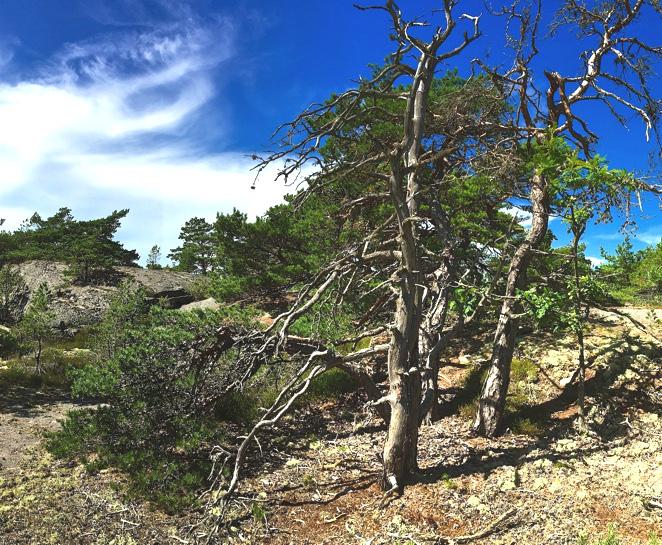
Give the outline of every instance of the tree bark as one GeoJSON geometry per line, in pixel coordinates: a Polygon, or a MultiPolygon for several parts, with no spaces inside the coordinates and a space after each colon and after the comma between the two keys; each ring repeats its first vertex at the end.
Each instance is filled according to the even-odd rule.
{"type": "Polygon", "coordinates": [[[417,467],[417,455],[420,399],[421,393],[418,346],[422,297],[416,238],[412,220],[416,212],[416,201],[410,180],[408,184],[407,196],[412,195],[411,199],[406,198],[401,189],[400,167],[394,164],[391,179],[391,194],[396,207],[399,229],[399,242],[402,258],[397,301],[387,360],[389,383],[390,420],[383,452],[383,466],[382,487],[389,492],[401,491],[417,467]]]}
{"type": "Polygon", "coordinates": [[[482,389],[478,410],[473,425],[474,433],[493,438],[501,432],[510,378],[510,369],[515,346],[517,327],[516,309],[517,305],[516,292],[525,276],[531,257],[532,250],[542,242],[547,231],[550,207],[548,185],[544,177],[536,172],[533,177],[530,197],[532,206],[532,223],[530,231],[511,259],[504,298],[495,334],[490,368],[482,389]]]}
{"type": "Polygon", "coordinates": [[[449,282],[451,274],[451,264],[452,260],[448,252],[443,257],[443,263],[435,273],[438,290],[434,307],[429,314],[423,321],[422,333],[420,337],[420,354],[424,361],[422,376],[422,395],[420,419],[429,423],[436,418],[438,403],[438,379],[440,363],[440,354],[444,347],[440,343],[447,315],[451,292],[449,282]]]}
{"type": "Polygon", "coordinates": [[[421,381],[419,358],[419,332],[422,316],[422,281],[419,261],[417,232],[415,227],[418,213],[419,185],[416,167],[424,133],[429,91],[437,61],[435,57],[424,52],[420,58],[405,111],[403,139],[398,152],[391,154],[391,173],[389,179],[389,193],[395,208],[398,226],[398,240],[401,255],[399,279],[397,290],[398,295],[388,355],[389,397],[391,410],[388,431],[383,452],[383,464],[382,487],[389,493],[400,492],[417,468],[417,458],[421,381]]]}
{"type": "Polygon", "coordinates": [[[42,341],[40,337],[37,341],[37,347],[35,353],[36,369],[36,373],[39,375],[43,374],[42,373],[41,357],[42,351],[42,341]]]}
{"type": "Polygon", "coordinates": [[[582,311],[582,303],[578,253],[580,240],[585,230],[586,222],[579,223],[577,219],[574,207],[570,206],[573,236],[572,250],[574,281],[574,324],[578,345],[578,395],[577,399],[579,423],[579,427],[582,432],[586,432],[585,395],[585,354],[584,331],[584,314],[582,311]]]}

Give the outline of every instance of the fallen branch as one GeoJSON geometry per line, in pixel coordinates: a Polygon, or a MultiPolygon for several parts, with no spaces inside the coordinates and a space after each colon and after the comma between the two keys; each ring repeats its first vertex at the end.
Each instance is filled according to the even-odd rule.
{"type": "MultiPolygon", "coordinates": [[[[539,363],[536,363],[536,366],[545,378],[558,390],[563,392],[566,388],[553,379],[539,363]]],[[[571,384],[574,380],[576,378],[576,374],[579,374],[577,369],[573,374],[569,380],[567,384],[571,384]]]]}
{"type": "Polygon", "coordinates": [[[631,322],[636,328],[645,333],[658,342],[662,342],[662,340],[652,333],[645,325],[626,313],[614,308],[605,307],[600,305],[592,304],[597,308],[603,311],[615,314],[620,317],[625,319],[631,322]]]}
{"type": "Polygon", "coordinates": [[[649,510],[655,509],[659,509],[662,510],[662,498],[644,498],[642,502],[644,507],[649,510]]]}
{"type": "Polygon", "coordinates": [[[451,537],[440,536],[436,535],[422,537],[421,540],[436,545],[457,545],[462,543],[466,543],[480,539],[492,534],[499,530],[502,524],[516,513],[516,509],[512,508],[491,523],[484,529],[476,533],[468,535],[451,537]]]}

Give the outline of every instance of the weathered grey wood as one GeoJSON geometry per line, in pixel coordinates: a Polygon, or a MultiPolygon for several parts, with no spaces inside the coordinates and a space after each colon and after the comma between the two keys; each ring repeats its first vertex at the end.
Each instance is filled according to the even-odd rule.
{"type": "Polygon", "coordinates": [[[510,377],[510,370],[515,344],[517,328],[516,305],[517,307],[516,291],[525,277],[527,268],[533,251],[543,240],[547,231],[550,209],[548,181],[539,173],[535,173],[532,180],[530,199],[532,206],[532,225],[526,238],[517,249],[512,258],[510,263],[505,292],[494,339],[490,367],[482,389],[477,412],[472,428],[477,434],[493,437],[501,431],[510,377]]]}

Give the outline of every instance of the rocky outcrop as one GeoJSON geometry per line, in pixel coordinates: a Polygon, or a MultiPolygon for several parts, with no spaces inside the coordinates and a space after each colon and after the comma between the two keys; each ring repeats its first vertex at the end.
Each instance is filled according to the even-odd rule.
{"type": "Polygon", "coordinates": [[[182,306],[180,308],[181,311],[186,311],[188,312],[196,310],[218,310],[222,306],[213,298],[208,298],[203,300],[189,303],[182,306]]]}
{"type": "Polygon", "coordinates": [[[194,278],[192,274],[188,273],[163,269],[145,269],[134,267],[118,267],[116,270],[125,278],[131,279],[147,290],[153,302],[162,301],[167,308],[179,308],[182,306],[193,302],[194,298],[189,291],[190,286],[194,278]]]}
{"type": "Polygon", "coordinates": [[[73,283],[66,273],[67,265],[63,263],[47,261],[30,261],[17,265],[20,271],[31,295],[41,283],[46,283],[53,296],[51,305],[56,317],[55,326],[63,330],[77,330],[84,326],[95,324],[100,321],[118,284],[125,279],[132,280],[147,291],[152,301],[163,301],[168,308],[178,308],[195,300],[189,290],[194,277],[191,274],[164,269],[158,270],[149,270],[136,267],[117,267],[109,278],[107,283],[83,286],[73,283]]]}

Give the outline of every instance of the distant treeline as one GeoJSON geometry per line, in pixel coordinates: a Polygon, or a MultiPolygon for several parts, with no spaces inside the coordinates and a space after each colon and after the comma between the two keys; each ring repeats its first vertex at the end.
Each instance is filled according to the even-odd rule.
{"type": "Polygon", "coordinates": [[[116,211],[105,217],[89,220],[78,220],[74,218],[69,208],[62,207],[52,216],[44,219],[37,213],[27,220],[16,231],[0,231],[0,265],[18,263],[35,259],[41,259],[65,262],[69,264],[71,273],[81,282],[87,283],[114,266],[122,265],[135,266],[140,255],[134,250],[127,250],[114,237],[121,224],[121,220],[129,213],[128,209],[116,211]]]}
{"type": "MultiPolygon", "coordinates": [[[[350,214],[338,222],[337,200],[328,196],[311,198],[302,203],[295,203],[296,196],[287,196],[287,202],[272,207],[262,216],[253,221],[236,209],[229,213],[218,213],[214,222],[195,216],[182,225],[179,237],[181,244],[168,254],[176,270],[199,274],[205,294],[225,298],[258,290],[273,290],[292,286],[306,279],[328,259],[340,245],[357,236],[350,214]]],[[[87,283],[117,265],[136,266],[139,256],[136,251],[127,249],[114,238],[129,209],[116,211],[105,217],[89,220],[75,220],[69,208],[63,207],[50,217],[44,219],[37,212],[13,232],[0,230],[0,266],[38,259],[66,262],[70,265],[70,271],[80,282],[87,283]]],[[[611,256],[603,251],[604,262],[596,269],[597,277],[606,280],[611,292],[624,302],[641,297],[656,298],[662,294],[662,243],[636,252],[627,236],[611,256]]],[[[149,268],[159,268],[156,245],[147,260],[149,268]]]]}
{"type": "Polygon", "coordinates": [[[602,252],[605,263],[599,266],[598,271],[602,279],[610,286],[610,290],[616,298],[625,302],[631,302],[640,299],[655,301],[662,298],[662,240],[655,246],[650,246],[638,251],[634,251],[630,240],[627,236],[624,241],[616,247],[613,255],[602,252]]]}
{"type": "Polygon", "coordinates": [[[175,269],[199,274],[207,281],[206,292],[222,298],[256,290],[270,290],[295,284],[309,278],[340,247],[342,239],[349,236],[345,225],[331,219],[339,207],[331,200],[323,197],[310,199],[296,207],[294,201],[296,197],[290,196],[285,203],[271,207],[265,214],[254,221],[249,221],[247,215],[235,209],[230,213],[218,213],[213,223],[199,217],[193,217],[182,226],[179,238],[181,242],[179,247],[172,249],[168,257],[173,261],[175,269]]]}

